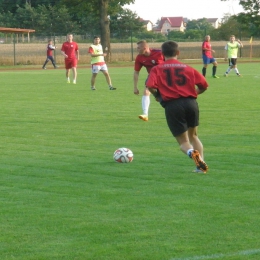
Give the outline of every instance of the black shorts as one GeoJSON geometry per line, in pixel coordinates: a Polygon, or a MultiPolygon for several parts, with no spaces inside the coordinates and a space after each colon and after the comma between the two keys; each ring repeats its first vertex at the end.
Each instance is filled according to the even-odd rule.
{"type": "Polygon", "coordinates": [[[195,98],[180,98],[167,102],[165,108],[165,113],[168,126],[170,130],[175,137],[187,131],[189,127],[195,127],[199,125],[199,109],[198,104],[195,98]]]}
{"type": "Polygon", "coordinates": [[[237,62],[237,58],[231,58],[227,61],[229,61],[229,66],[235,66],[237,62]]]}

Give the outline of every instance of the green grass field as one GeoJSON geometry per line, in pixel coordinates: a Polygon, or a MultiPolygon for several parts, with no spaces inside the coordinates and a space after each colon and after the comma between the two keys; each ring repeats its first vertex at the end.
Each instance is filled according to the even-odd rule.
{"type": "MultiPolygon", "coordinates": [[[[260,80],[259,63],[239,63],[238,67],[243,77],[239,78],[233,73],[227,78],[222,77],[228,65],[220,64],[218,68],[219,79],[210,78],[212,65],[208,67],[207,77],[210,87],[198,100],[200,108],[200,120],[199,135],[205,149],[205,159],[210,168],[208,174],[196,174],[191,171],[195,168],[193,161],[181,153],[166,124],[163,109],[152,98],[150,109],[149,122],[144,122],[138,119],[141,109],[141,97],[133,94],[133,67],[108,68],[116,91],[109,91],[102,73],[97,76],[96,92],[90,90],[90,68],[79,68],[77,85],[67,84],[64,69],[53,70],[49,64],[47,70],[16,70],[0,71],[1,78],[0,155],[0,210],[0,260],[191,260],[219,259],[224,260],[260,260],[260,191],[259,187],[260,169],[259,159],[260,155],[260,80]],[[134,153],[134,161],[128,164],[118,164],[113,161],[113,152],[120,147],[129,147],[134,153]]],[[[139,87],[142,91],[146,73],[142,70],[139,87]]],[[[194,65],[200,72],[202,65],[194,65]]]]}

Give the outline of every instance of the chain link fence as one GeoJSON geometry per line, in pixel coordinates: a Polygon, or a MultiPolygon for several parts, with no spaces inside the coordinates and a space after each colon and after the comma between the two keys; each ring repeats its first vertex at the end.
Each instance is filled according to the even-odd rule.
{"type": "MultiPolygon", "coordinates": [[[[61,47],[63,42],[66,41],[66,36],[57,36],[53,35],[48,37],[37,37],[31,36],[29,43],[27,37],[10,37],[0,38],[0,51],[1,49],[0,62],[0,66],[15,65],[42,65],[46,58],[46,48],[48,40],[52,39],[57,48],[53,53],[57,64],[64,64],[64,59],[60,52],[61,47]]],[[[136,47],[136,41],[132,42],[122,43],[111,43],[111,62],[128,62],[133,60],[137,54],[136,47]]],[[[201,48],[202,42],[179,42],[180,52],[179,59],[201,59],[201,48]]],[[[79,65],[90,64],[90,56],[88,53],[88,49],[92,42],[92,35],[76,36],[75,34],[74,39],[79,44],[80,56],[79,65]]],[[[253,41],[251,46],[249,39],[242,39],[244,46],[239,53],[238,57],[247,58],[260,58],[260,41],[253,41]]],[[[215,49],[214,57],[218,59],[224,58],[224,47],[228,41],[211,41],[212,49],[215,49]]],[[[163,42],[150,42],[149,44],[151,48],[160,48],[162,43],[163,42]]]]}

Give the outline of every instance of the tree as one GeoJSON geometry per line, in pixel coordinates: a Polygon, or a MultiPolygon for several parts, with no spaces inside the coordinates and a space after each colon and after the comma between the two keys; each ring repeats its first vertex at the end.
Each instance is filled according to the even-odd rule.
{"type": "Polygon", "coordinates": [[[110,40],[110,28],[109,24],[110,22],[109,17],[116,14],[122,7],[127,4],[134,3],[136,0],[90,0],[86,1],[78,0],[61,0],[61,2],[70,7],[70,11],[74,14],[75,17],[85,16],[87,12],[98,16],[99,18],[100,32],[101,38],[101,42],[102,46],[108,48],[108,55],[106,56],[106,60],[109,61],[111,57],[110,40]]]}
{"type": "Polygon", "coordinates": [[[191,30],[189,29],[198,30],[202,32],[203,32],[204,36],[207,34],[210,34],[211,31],[215,29],[214,28],[211,23],[208,22],[206,18],[202,18],[202,19],[188,21],[186,28],[186,31],[191,30]]]}
{"type": "Polygon", "coordinates": [[[0,27],[14,27],[14,23],[15,19],[14,15],[9,11],[5,13],[0,13],[0,27]]]}
{"type": "Polygon", "coordinates": [[[123,9],[122,7],[122,11],[121,9],[118,14],[111,16],[110,17],[110,27],[111,33],[112,35],[116,35],[124,39],[129,38],[130,33],[133,34],[142,33],[144,30],[142,21],[140,19],[135,12],[133,12],[129,9],[123,9]]]}
{"type": "Polygon", "coordinates": [[[170,31],[167,36],[168,38],[168,40],[184,39],[185,39],[186,35],[185,36],[185,32],[177,31],[170,31]]]}
{"type": "Polygon", "coordinates": [[[27,4],[28,4],[33,7],[37,7],[38,5],[42,5],[49,6],[47,5],[56,6],[60,4],[61,0],[10,0],[0,0],[0,12],[3,13],[10,11],[12,13],[16,13],[16,12],[19,7],[23,7],[27,4]]]}
{"type": "MultiPolygon", "coordinates": [[[[251,35],[258,35],[260,34],[259,29],[260,31],[260,14],[259,16],[260,10],[260,0],[239,0],[239,3],[243,8],[246,12],[243,12],[237,15],[237,19],[238,21],[241,25],[243,27],[247,26],[247,28],[251,35]]],[[[228,0],[220,0],[223,1],[230,1],[228,0]]]]}
{"type": "MultiPolygon", "coordinates": [[[[238,21],[237,20],[236,16],[231,16],[226,22],[221,25],[221,27],[216,30],[217,32],[217,39],[220,40],[228,40],[231,34],[232,35],[237,35],[235,36],[239,37],[241,32],[240,26],[241,27],[238,21]]],[[[215,36],[214,38],[216,38],[215,36]]]]}

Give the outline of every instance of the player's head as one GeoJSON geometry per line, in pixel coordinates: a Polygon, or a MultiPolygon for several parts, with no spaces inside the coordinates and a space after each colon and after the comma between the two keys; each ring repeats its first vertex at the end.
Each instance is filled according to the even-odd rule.
{"type": "Polygon", "coordinates": [[[93,40],[94,44],[99,44],[100,42],[100,37],[98,36],[94,36],[93,40]]]}
{"type": "Polygon", "coordinates": [[[48,44],[52,44],[52,40],[48,40],[48,44]]]}
{"type": "Polygon", "coordinates": [[[230,37],[230,41],[233,42],[235,41],[235,35],[231,35],[230,37]]]}
{"type": "Polygon", "coordinates": [[[205,37],[205,41],[210,41],[210,35],[206,35],[205,37]]]}
{"type": "Polygon", "coordinates": [[[140,40],[142,41],[137,42],[137,49],[139,54],[149,54],[150,52],[149,46],[147,42],[144,40],[140,40]]]}
{"type": "Polygon", "coordinates": [[[162,51],[162,54],[166,57],[164,58],[168,58],[177,57],[175,56],[179,55],[179,48],[177,43],[173,41],[167,41],[163,43],[161,47],[162,51]]]}
{"type": "Polygon", "coordinates": [[[69,34],[71,33],[67,34],[67,38],[68,42],[72,42],[73,38],[73,34],[69,34]]]}

